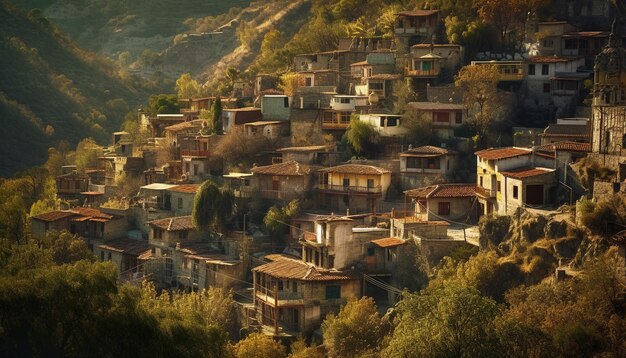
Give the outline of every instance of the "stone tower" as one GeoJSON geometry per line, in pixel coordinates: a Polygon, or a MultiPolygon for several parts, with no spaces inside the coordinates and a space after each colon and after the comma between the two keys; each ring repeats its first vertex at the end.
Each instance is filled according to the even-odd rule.
{"type": "Polygon", "coordinates": [[[600,54],[595,58],[592,115],[592,153],[596,156],[600,155],[599,160],[606,166],[618,170],[620,165],[626,162],[626,50],[623,46],[622,40],[619,34],[617,21],[615,21],[607,44],[600,54]]]}

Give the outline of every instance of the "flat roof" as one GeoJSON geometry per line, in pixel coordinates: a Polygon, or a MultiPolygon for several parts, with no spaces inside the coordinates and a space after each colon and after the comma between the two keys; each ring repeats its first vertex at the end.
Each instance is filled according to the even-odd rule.
{"type": "Polygon", "coordinates": [[[245,178],[253,176],[253,174],[251,173],[243,173],[235,172],[231,172],[228,174],[222,176],[225,178],[237,178],[235,179],[241,178],[245,178]]]}
{"type": "Polygon", "coordinates": [[[161,183],[152,183],[152,184],[141,186],[140,189],[153,190],[166,190],[177,186],[177,185],[161,183]]]}

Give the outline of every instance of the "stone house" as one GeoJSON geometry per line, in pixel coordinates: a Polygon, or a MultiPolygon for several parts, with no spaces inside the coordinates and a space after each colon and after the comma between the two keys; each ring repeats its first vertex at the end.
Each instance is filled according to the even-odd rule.
{"type": "Polygon", "coordinates": [[[357,113],[362,113],[370,108],[368,96],[362,95],[333,95],[330,102],[330,108],[326,108],[322,109],[322,130],[331,131],[345,131],[349,125],[352,114],[357,113]]]}
{"type": "Polygon", "coordinates": [[[464,50],[462,46],[455,44],[417,44],[410,47],[410,56],[408,62],[408,66],[405,67],[405,76],[430,76],[429,72],[436,67],[434,66],[424,68],[423,64],[428,57],[423,57],[430,55],[434,59],[439,59],[437,66],[440,70],[437,76],[444,74],[453,74],[461,67],[464,57],[464,50]],[[418,71],[416,72],[406,72],[409,71],[418,71]]]}
{"type": "Polygon", "coordinates": [[[394,237],[387,237],[385,238],[371,240],[369,245],[367,247],[367,253],[364,259],[365,269],[367,272],[378,273],[385,273],[390,274],[395,267],[398,259],[398,253],[406,243],[406,240],[394,237]]]}
{"type": "Polygon", "coordinates": [[[256,122],[245,123],[244,126],[246,135],[253,137],[264,137],[270,140],[274,140],[283,137],[288,136],[289,128],[289,122],[283,121],[258,121],[256,122]]]}
{"type": "Polygon", "coordinates": [[[565,141],[584,143],[589,143],[591,135],[591,126],[589,120],[586,118],[559,118],[555,124],[551,124],[541,133],[539,135],[541,139],[541,145],[545,145],[565,141]]]}
{"type": "Polygon", "coordinates": [[[291,106],[292,98],[286,95],[264,95],[261,99],[261,106],[262,118],[267,121],[288,121],[290,117],[291,113],[291,106]]]}
{"type": "Polygon", "coordinates": [[[481,214],[490,215],[490,214],[509,215],[521,206],[541,207],[555,202],[556,178],[554,167],[554,156],[527,148],[508,147],[506,148],[492,148],[479,151],[475,153],[477,157],[477,187],[476,191],[481,214]]]}
{"type": "Polygon", "coordinates": [[[289,201],[300,197],[312,187],[311,176],[311,166],[294,161],[289,161],[281,163],[265,166],[261,166],[255,167],[250,170],[253,175],[250,179],[250,188],[242,187],[241,190],[245,190],[259,194],[262,198],[276,200],[284,200],[289,201]]]}
{"type": "Polygon", "coordinates": [[[171,212],[172,216],[182,216],[191,215],[193,208],[194,199],[197,192],[201,184],[184,184],[175,186],[165,189],[169,192],[170,198],[170,203],[171,212]]]}
{"type": "Polygon", "coordinates": [[[147,240],[136,239],[124,237],[108,240],[96,246],[93,252],[100,261],[110,261],[116,264],[120,277],[124,280],[138,278],[142,271],[140,264],[152,253],[147,240]]]}
{"type": "Polygon", "coordinates": [[[223,109],[222,117],[223,128],[223,132],[226,133],[234,126],[240,126],[246,123],[254,122],[259,121],[263,119],[263,117],[261,109],[253,107],[244,107],[246,108],[227,109],[223,109]]]}
{"type": "Polygon", "coordinates": [[[399,42],[407,51],[413,45],[421,43],[427,43],[432,42],[433,38],[439,33],[441,26],[441,14],[439,10],[415,10],[413,11],[401,11],[396,14],[394,26],[394,33],[396,38],[399,42]]]}
{"type": "Polygon", "coordinates": [[[476,197],[476,184],[439,184],[410,190],[404,192],[406,197],[411,199],[415,204],[415,209],[414,216],[425,221],[434,221],[447,220],[466,223],[468,224],[477,222],[479,210],[476,197]]]}
{"type": "Polygon", "coordinates": [[[81,199],[81,193],[88,192],[90,180],[89,176],[85,174],[81,174],[70,168],[65,168],[63,169],[68,169],[68,172],[65,172],[55,178],[56,184],[57,196],[66,200],[77,199],[81,199]]]}
{"type": "Polygon", "coordinates": [[[359,114],[359,120],[367,123],[371,124],[381,137],[402,137],[407,134],[407,128],[402,126],[403,119],[403,115],[383,114],[359,114]]]}
{"type": "Polygon", "coordinates": [[[318,182],[317,187],[319,204],[330,209],[343,210],[349,210],[354,213],[361,212],[375,212],[378,203],[385,199],[387,191],[391,183],[391,171],[386,169],[368,165],[354,164],[347,164],[318,170],[318,182]]]}
{"type": "Polygon", "coordinates": [[[239,283],[238,281],[245,279],[244,265],[241,262],[238,257],[225,254],[220,250],[207,243],[180,243],[174,248],[172,257],[174,274],[176,278],[176,285],[181,288],[196,290],[208,289],[210,287],[215,287],[230,288],[239,283]]]}
{"type": "Polygon", "coordinates": [[[400,153],[400,179],[402,186],[406,188],[420,186],[424,185],[425,181],[432,184],[446,180],[454,171],[457,165],[457,152],[449,149],[432,146],[421,146],[414,148],[409,148],[407,151],[400,153]]]}
{"type": "Polygon", "coordinates": [[[310,146],[287,147],[278,149],[277,152],[281,153],[282,157],[282,162],[287,162],[294,161],[305,164],[315,165],[330,166],[336,164],[338,155],[333,145],[312,145],[310,146]]]}
{"type": "Polygon", "coordinates": [[[462,125],[466,120],[466,112],[462,104],[448,103],[420,102],[411,102],[407,104],[408,109],[422,118],[431,122],[432,131],[438,135],[442,139],[454,138],[454,129],[462,125]]]}
{"type": "Polygon", "coordinates": [[[294,336],[300,333],[311,333],[318,328],[327,314],[338,312],[339,308],[352,298],[360,298],[362,289],[361,276],[355,272],[320,268],[296,258],[283,255],[267,255],[268,263],[252,268],[254,288],[253,294],[254,304],[259,323],[265,326],[274,327],[273,331],[274,335],[283,335],[288,334],[294,336]]]}

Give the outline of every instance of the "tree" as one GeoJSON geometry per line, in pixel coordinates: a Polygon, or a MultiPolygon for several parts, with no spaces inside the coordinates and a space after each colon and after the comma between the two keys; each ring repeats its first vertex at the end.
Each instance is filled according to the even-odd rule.
{"type": "Polygon", "coordinates": [[[306,343],[304,339],[300,336],[296,341],[292,343],[290,347],[291,353],[289,354],[289,358],[325,358],[324,352],[316,347],[309,347],[306,343]]]}
{"type": "Polygon", "coordinates": [[[86,169],[92,168],[96,168],[98,164],[98,159],[104,155],[102,149],[92,138],[87,138],[80,141],[77,145],[74,158],[75,164],[79,173],[84,173],[86,169]]]}
{"type": "Polygon", "coordinates": [[[430,120],[425,116],[415,111],[410,111],[404,114],[402,125],[407,129],[407,139],[413,146],[421,146],[431,144],[437,142],[437,137],[435,133],[433,133],[432,126],[432,120],[430,120]]]}
{"type": "Polygon", "coordinates": [[[198,82],[192,78],[189,73],[183,73],[176,81],[175,88],[177,92],[178,98],[185,99],[190,99],[202,95],[202,88],[198,82]]]}
{"type": "Polygon", "coordinates": [[[172,113],[179,113],[180,107],[178,101],[178,96],[174,94],[161,94],[150,96],[149,101],[148,110],[151,116],[156,116],[157,114],[172,113]]]}
{"type": "Polygon", "coordinates": [[[206,231],[214,230],[222,226],[225,219],[229,218],[232,214],[234,207],[232,193],[227,190],[219,188],[216,184],[207,179],[200,187],[195,196],[192,212],[193,225],[199,230],[206,231]]]}
{"type": "Polygon", "coordinates": [[[222,108],[221,97],[217,96],[212,106],[211,113],[210,125],[212,129],[212,132],[219,135],[223,134],[222,113],[222,108]]]}
{"type": "Polygon", "coordinates": [[[282,90],[284,94],[291,97],[295,94],[298,88],[302,85],[300,75],[294,72],[287,72],[280,76],[279,81],[278,88],[282,90]]]}
{"type": "Polygon", "coordinates": [[[321,327],[324,339],[324,343],[331,357],[356,357],[364,355],[373,355],[377,353],[384,337],[386,329],[377,310],[373,299],[368,297],[364,297],[358,300],[354,299],[350,299],[346,305],[341,308],[338,315],[330,314],[324,321],[321,327]]]}
{"type": "Polygon", "coordinates": [[[94,261],[95,257],[86,244],[84,240],[80,239],[78,235],[73,235],[64,230],[60,232],[54,231],[47,232],[45,239],[39,242],[42,249],[50,249],[52,254],[52,258],[57,265],[67,264],[83,260],[94,261]]]}
{"type": "Polygon", "coordinates": [[[216,147],[215,152],[217,156],[223,159],[226,165],[237,170],[246,170],[250,168],[254,162],[256,157],[260,151],[269,149],[271,146],[265,138],[260,136],[250,137],[246,135],[245,130],[242,126],[236,126],[229,129],[228,133],[222,137],[216,147]]]}
{"type": "Polygon", "coordinates": [[[286,349],[281,343],[273,339],[273,338],[262,333],[254,333],[239,342],[233,347],[233,353],[236,358],[275,358],[286,357],[286,349]]]}
{"type": "Polygon", "coordinates": [[[428,274],[429,270],[428,263],[420,249],[417,245],[414,240],[408,240],[406,244],[402,246],[398,252],[396,264],[392,273],[393,281],[395,286],[403,289],[405,288],[411,291],[418,291],[428,284],[428,274]]]}
{"type": "Polygon", "coordinates": [[[454,283],[441,287],[431,287],[419,293],[405,293],[403,298],[398,307],[398,315],[395,320],[395,328],[388,345],[382,353],[387,356],[453,357],[479,357],[500,356],[500,350],[494,328],[493,321],[498,315],[500,311],[497,305],[493,300],[483,297],[475,289],[454,283]]]}
{"type": "Polygon", "coordinates": [[[374,154],[378,140],[378,134],[371,124],[360,120],[357,115],[353,115],[350,120],[350,124],[345,134],[347,141],[352,147],[356,153],[361,155],[374,154]]]}
{"type": "Polygon", "coordinates": [[[281,208],[277,206],[272,206],[263,219],[264,224],[272,236],[281,238],[288,232],[288,221],[299,214],[300,208],[299,202],[297,199],[291,201],[285,206],[281,208]]]}

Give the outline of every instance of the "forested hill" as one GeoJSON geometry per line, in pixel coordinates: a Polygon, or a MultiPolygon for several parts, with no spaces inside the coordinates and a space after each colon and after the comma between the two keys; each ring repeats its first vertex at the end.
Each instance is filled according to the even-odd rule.
{"type": "Polygon", "coordinates": [[[26,13],[12,4],[2,0],[0,8],[0,176],[8,176],[19,170],[43,163],[47,157],[47,148],[65,140],[72,144],[83,138],[90,136],[101,141],[108,139],[109,133],[119,127],[126,113],[144,101],[151,91],[146,85],[122,72],[114,65],[79,48],[36,10],[26,13]]]}

